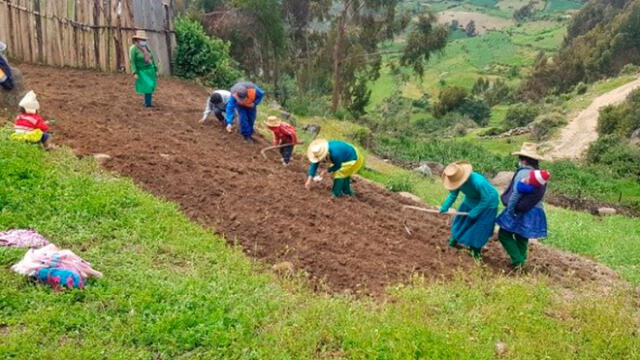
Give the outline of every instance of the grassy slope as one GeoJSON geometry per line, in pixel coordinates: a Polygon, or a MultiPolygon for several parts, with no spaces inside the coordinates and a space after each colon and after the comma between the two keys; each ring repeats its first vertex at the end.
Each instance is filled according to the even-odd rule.
{"type": "Polygon", "coordinates": [[[0,132],[0,228],[36,228],[60,246],[71,248],[104,272],[105,278],[90,282],[85,290],[55,293],[14,274],[7,268],[22,256],[23,250],[0,248],[0,328],[2,332],[0,358],[132,359],[223,358],[265,359],[368,358],[493,358],[495,342],[506,342],[509,358],[549,357],[554,358],[633,358],[640,344],[634,333],[636,312],[630,292],[623,291],[605,295],[587,292],[566,298],[539,279],[490,277],[481,269],[450,283],[423,286],[417,277],[411,285],[392,289],[387,302],[316,295],[304,290],[302,277],[280,281],[244,256],[238,249],[231,248],[209,231],[186,220],[175,205],[153,198],[125,179],[117,179],[98,170],[93,160],[78,160],[65,149],[46,154],[36,147],[10,143],[6,131],[0,132]]]}

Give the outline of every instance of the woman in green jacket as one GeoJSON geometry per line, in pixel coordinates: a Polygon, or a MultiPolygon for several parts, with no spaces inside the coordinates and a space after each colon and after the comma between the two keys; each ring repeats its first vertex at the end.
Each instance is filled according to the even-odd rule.
{"type": "Polygon", "coordinates": [[[155,59],[148,46],[146,32],[143,30],[138,30],[133,38],[134,43],[129,50],[130,58],[131,70],[136,80],[135,84],[136,92],[144,95],[144,107],[153,107],[152,96],[156,89],[157,81],[157,65],[155,59]]]}

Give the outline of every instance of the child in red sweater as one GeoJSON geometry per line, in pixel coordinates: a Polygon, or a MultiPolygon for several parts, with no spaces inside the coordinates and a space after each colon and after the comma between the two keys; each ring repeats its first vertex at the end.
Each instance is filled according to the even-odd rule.
{"type": "Polygon", "coordinates": [[[282,162],[284,166],[288,166],[291,159],[294,147],[298,142],[296,131],[294,127],[274,116],[269,116],[265,123],[268,128],[274,133],[274,145],[276,146],[287,145],[280,148],[280,152],[282,156],[282,162]]]}
{"type": "Polygon", "coordinates": [[[48,132],[49,125],[48,121],[43,121],[42,117],[37,113],[40,106],[35,93],[30,90],[19,103],[21,113],[16,117],[14,127],[15,132],[11,137],[12,139],[31,143],[41,143],[46,150],[48,150],[52,147],[49,142],[50,136],[48,132]]]}

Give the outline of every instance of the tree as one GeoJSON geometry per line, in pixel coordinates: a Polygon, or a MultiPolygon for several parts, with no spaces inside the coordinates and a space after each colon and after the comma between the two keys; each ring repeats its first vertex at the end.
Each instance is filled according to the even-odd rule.
{"type": "Polygon", "coordinates": [[[476,30],[475,20],[470,20],[466,27],[465,26],[465,31],[467,35],[467,36],[472,37],[477,35],[476,30]]]}
{"type": "Polygon", "coordinates": [[[461,106],[465,102],[467,98],[467,90],[464,88],[456,86],[444,88],[440,93],[438,97],[438,102],[434,105],[433,114],[436,117],[441,117],[449,112],[454,110],[461,106]]]}
{"type": "Polygon", "coordinates": [[[413,31],[409,35],[407,41],[407,45],[400,61],[401,65],[406,66],[411,66],[415,73],[422,77],[424,70],[424,65],[430,58],[433,53],[441,50],[445,47],[448,40],[448,29],[443,25],[439,25],[433,26],[438,22],[436,18],[433,14],[429,13],[419,17],[418,22],[414,27],[413,31]]]}

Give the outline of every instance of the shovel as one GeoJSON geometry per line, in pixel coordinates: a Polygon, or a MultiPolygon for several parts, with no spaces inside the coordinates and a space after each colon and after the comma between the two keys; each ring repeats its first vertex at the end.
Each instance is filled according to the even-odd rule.
{"type": "Polygon", "coordinates": [[[406,205],[402,207],[404,211],[404,209],[409,209],[419,211],[436,214],[446,215],[453,216],[466,216],[469,214],[466,212],[451,211],[443,213],[442,213],[437,209],[424,208],[420,207],[406,205]]]}
{"type": "Polygon", "coordinates": [[[303,142],[298,142],[300,143],[292,144],[285,144],[273,146],[270,146],[265,148],[260,151],[261,155],[266,159],[268,159],[267,155],[266,154],[267,151],[278,149],[289,146],[294,145],[292,146],[302,145],[305,143],[303,142]]]}

